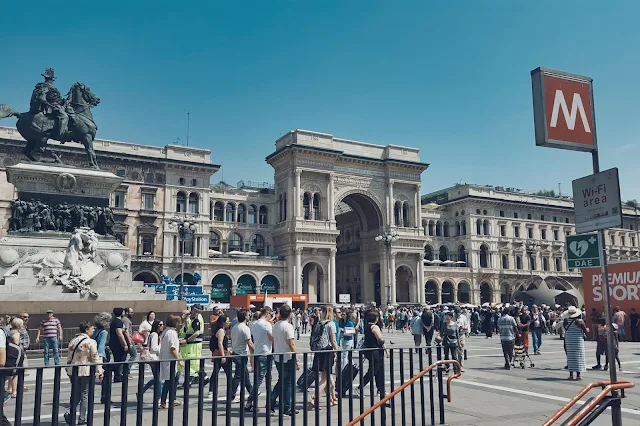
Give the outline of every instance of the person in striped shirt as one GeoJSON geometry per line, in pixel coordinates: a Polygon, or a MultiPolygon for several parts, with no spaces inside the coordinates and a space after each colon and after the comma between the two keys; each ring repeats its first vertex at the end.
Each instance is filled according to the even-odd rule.
{"type": "Polygon", "coordinates": [[[54,315],[52,310],[47,310],[47,319],[41,321],[36,338],[36,343],[39,343],[41,335],[44,339],[44,365],[48,367],[50,357],[49,352],[50,348],[53,352],[55,366],[60,364],[59,353],[59,343],[62,338],[62,331],[61,322],[54,315]]]}

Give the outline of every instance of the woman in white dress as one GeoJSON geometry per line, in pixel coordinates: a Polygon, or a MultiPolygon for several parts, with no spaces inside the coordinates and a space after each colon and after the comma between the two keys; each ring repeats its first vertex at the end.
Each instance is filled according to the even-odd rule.
{"type": "MultiPolygon", "coordinates": [[[[180,316],[174,315],[170,315],[165,322],[165,330],[162,336],[160,347],[160,360],[166,360],[168,361],[160,363],[160,380],[163,381],[163,385],[160,408],[162,409],[166,408],[167,397],[172,386],[175,395],[177,389],[178,375],[178,367],[183,368],[184,364],[180,359],[179,346],[180,348],[180,341],[177,330],[181,324],[181,320],[180,316]],[[177,376],[171,377],[171,363],[169,360],[178,360],[175,370],[177,376]]],[[[180,401],[172,401],[175,406],[180,405],[180,401]]]]}

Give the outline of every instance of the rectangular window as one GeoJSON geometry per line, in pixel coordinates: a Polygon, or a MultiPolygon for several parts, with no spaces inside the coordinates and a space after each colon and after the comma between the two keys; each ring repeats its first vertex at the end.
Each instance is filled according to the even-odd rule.
{"type": "Polygon", "coordinates": [[[120,169],[116,170],[116,175],[119,177],[125,177],[125,173],[126,173],[125,169],[120,169]]]}
{"type": "Polygon", "coordinates": [[[155,210],[155,195],[153,194],[144,193],[143,196],[143,208],[144,210],[153,211],[155,210]]]}
{"type": "Polygon", "coordinates": [[[570,219],[568,217],[566,218],[565,219],[565,223],[568,223],[566,224],[570,223],[570,219]]]}
{"type": "Polygon", "coordinates": [[[541,229],[541,238],[542,240],[546,240],[547,238],[546,229],[541,229]]]}
{"type": "Polygon", "coordinates": [[[619,245],[623,246],[626,246],[626,238],[623,236],[621,236],[621,244],[619,245]]]}
{"type": "Polygon", "coordinates": [[[504,211],[500,211],[499,213],[500,217],[505,217],[505,213],[504,211]]]}
{"type": "Polygon", "coordinates": [[[123,191],[115,191],[114,194],[114,207],[117,208],[124,208],[125,206],[125,192],[123,191]]]}
{"type": "Polygon", "coordinates": [[[558,271],[562,271],[562,260],[559,258],[555,258],[555,270],[558,271]]]}
{"type": "Polygon", "coordinates": [[[501,237],[505,237],[506,235],[506,225],[500,225],[500,235],[501,237]]]}
{"type": "Polygon", "coordinates": [[[513,213],[513,217],[517,219],[518,218],[518,214],[519,213],[515,212],[513,213]]]}
{"type": "Polygon", "coordinates": [[[636,241],[634,236],[629,237],[631,238],[631,246],[634,247],[636,246],[636,241]]]}
{"type": "Polygon", "coordinates": [[[555,216],[553,216],[553,222],[557,222],[557,217],[555,216]]]}
{"type": "Polygon", "coordinates": [[[528,213],[530,214],[527,214],[527,219],[531,220],[532,218],[532,214],[528,213]]]}
{"type": "Polygon", "coordinates": [[[541,221],[545,221],[545,216],[544,215],[540,215],[540,219],[541,221]]]}
{"type": "Polygon", "coordinates": [[[514,237],[516,238],[520,238],[519,226],[515,226],[514,229],[514,237]]]}
{"type": "Polygon", "coordinates": [[[553,230],[554,240],[557,241],[559,240],[559,231],[557,230],[553,230]]]}
{"type": "Polygon", "coordinates": [[[615,235],[616,234],[611,234],[610,237],[611,245],[615,245],[616,244],[615,235]]]}
{"type": "Polygon", "coordinates": [[[533,228],[527,228],[528,238],[531,239],[533,238],[533,228]]]}

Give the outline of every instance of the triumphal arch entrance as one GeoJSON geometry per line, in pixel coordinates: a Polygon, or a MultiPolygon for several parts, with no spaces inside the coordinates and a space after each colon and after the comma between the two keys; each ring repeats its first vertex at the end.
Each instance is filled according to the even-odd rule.
{"type": "Polygon", "coordinates": [[[337,138],[332,135],[296,129],[277,139],[275,151],[265,159],[275,169],[275,189],[277,204],[275,215],[278,222],[273,234],[275,252],[287,260],[287,276],[284,283],[285,292],[309,294],[309,303],[338,303],[348,297],[352,304],[376,300],[379,304],[394,303],[424,303],[423,256],[426,239],[421,229],[420,208],[421,173],[429,166],[419,160],[418,149],[394,145],[378,145],[337,138]],[[394,232],[399,237],[389,246],[376,241],[375,237],[385,232],[394,232]]]}

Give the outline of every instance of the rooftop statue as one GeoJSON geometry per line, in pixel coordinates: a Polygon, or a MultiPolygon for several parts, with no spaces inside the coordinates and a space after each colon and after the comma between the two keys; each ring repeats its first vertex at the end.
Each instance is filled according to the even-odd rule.
{"type": "Polygon", "coordinates": [[[62,164],[61,158],[47,147],[47,140],[52,139],[63,143],[70,142],[77,142],[83,145],[88,157],[89,166],[95,169],[99,168],[97,163],[93,145],[97,129],[90,109],[100,104],[100,99],[92,93],[90,89],[82,83],[77,82],[73,84],[67,95],[63,98],[58,90],[54,85],[55,77],[53,69],[47,68],[43,74],[44,82],[37,83],[32,93],[29,112],[19,113],[8,105],[0,103],[0,119],[12,116],[19,118],[16,125],[19,132],[27,142],[23,152],[31,161],[38,161],[33,155],[47,156],[58,163],[62,164]]]}

